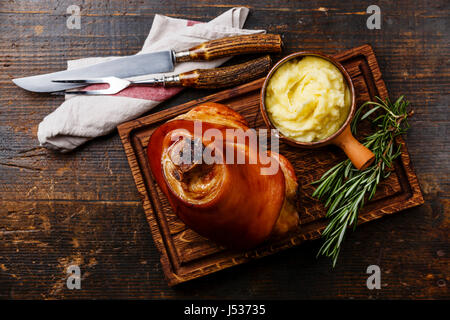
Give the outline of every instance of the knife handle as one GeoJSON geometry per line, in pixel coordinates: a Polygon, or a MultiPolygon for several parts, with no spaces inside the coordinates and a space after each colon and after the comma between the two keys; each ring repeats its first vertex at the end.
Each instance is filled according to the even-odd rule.
{"type": "Polygon", "coordinates": [[[265,76],[269,71],[271,64],[271,59],[269,55],[240,64],[231,66],[211,69],[199,69],[179,74],[177,83],[166,83],[166,85],[180,85],[186,87],[209,89],[228,87],[234,86],[265,76]]]}
{"type": "Polygon", "coordinates": [[[237,36],[231,37],[227,37],[215,40],[205,42],[186,51],[175,53],[175,62],[183,62],[205,60],[212,60],[242,54],[249,54],[267,52],[281,52],[282,46],[282,41],[280,35],[272,34],[253,34],[249,35],[237,36]]]}

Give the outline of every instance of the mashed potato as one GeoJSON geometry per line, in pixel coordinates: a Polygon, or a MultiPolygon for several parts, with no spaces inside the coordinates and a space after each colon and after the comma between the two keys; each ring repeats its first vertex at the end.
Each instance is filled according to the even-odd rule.
{"type": "Polygon", "coordinates": [[[323,140],[339,130],[347,118],[351,104],[350,92],[343,75],[335,65],[324,59],[313,56],[308,56],[301,59],[294,59],[285,63],[275,71],[268,83],[265,100],[266,109],[272,122],[283,135],[301,142],[313,142],[323,140]]]}

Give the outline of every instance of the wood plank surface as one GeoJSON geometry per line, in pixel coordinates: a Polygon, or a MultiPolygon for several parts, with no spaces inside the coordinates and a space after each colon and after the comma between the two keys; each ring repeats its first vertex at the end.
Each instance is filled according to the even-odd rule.
{"type": "MultiPolygon", "coordinates": [[[[54,1],[6,0],[0,2],[0,286],[0,297],[7,298],[326,298],[448,298],[449,270],[448,258],[449,204],[449,94],[450,74],[448,63],[450,57],[448,19],[450,12],[448,1],[378,1],[382,14],[381,30],[368,30],[366,9],[372,2],[350,1],[211,1],[118,1],[77,1],[81,8],[81,30],[68,29],[66,8],[75,1],[54,1]],[[60,155],[38,147],[36,135],[38,123],[63,101],[60,97],[30,93],[13,86],[12,78],[61,70],[68,60],[84,57],[132,54],[140,50],[156,13],[173,17],[207,21],[237,4],[251,8],[245,27],[281,34],[285,45],[283,55],[301,50],[315,50],[330,54],[368,43],[373,46],[391,98],[405,94],[416,114],[411,120],[412,127],[405,139],[426,201],[423,206],[361,226],[347,237],[337,267],[332,269],[328,260],[314,258],[321,241],[311,242],[264,259],[222,272],[172,288],[168,287],[162,273],[157,250],[153,244],[142,206],[118,134],[114,133],[90,142],[70,154],[60,155]],[[67,290],[65,269],[74,261],[79,263],[83,274],[82,290],[67,290]],[[368,290],[365,285],[367,265],[378,264],[382,271],[382,290],[368,290]],[[92,257],[98,263],[89,263],[92,257]]],[[[211,94],[216,91],[185,90],[176,97],[158,106],[155,112],[211,94]]],[[[242,61],[235,57],[230,64],[242,61]]]]}

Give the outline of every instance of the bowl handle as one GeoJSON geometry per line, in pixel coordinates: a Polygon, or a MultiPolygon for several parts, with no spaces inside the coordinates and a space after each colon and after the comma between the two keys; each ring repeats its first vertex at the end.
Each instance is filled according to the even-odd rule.
{"type": "Polygon", "coordinates": [[[355,167],[359,170],[363,170],[370,166],[375,159],[375,155],[369,149],[364,146],[356,139],[353,136],[350,129],[350,125],[347,125],[346,127],[340,135],[333,139],[332,143],[340,147],[344,151],[355,167]]]}

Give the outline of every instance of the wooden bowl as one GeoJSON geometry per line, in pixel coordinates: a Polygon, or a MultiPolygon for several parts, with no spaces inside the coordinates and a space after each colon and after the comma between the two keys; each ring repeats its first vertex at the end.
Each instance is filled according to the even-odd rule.
{"type": "Polygon", "coordinates": [[[345,121],[339,130],[330,136],[322,140],[313,142],[302,142],[285,136],[278,131],[280,139],[290,145],[303,148],[316,148],[331,144],[335,144],[343,150],[357,169],[362,170],[368,167],[374,161],[375,155],[369,149],[364,146],[357,140],[353,136],[350,129],[350,124],[356,109],[355,89],[351,78],[346,70],[338,61],[331,57],[317,52],[298,52],[287,56],[274,65],[266,77],[262,87],[260,99],[260,108],[265,124],[272,129],[278,129],[272,122],[267,112],[265,102],[266,91],[268,83],[272,76],[279,67],[291,59],[300,59],[307,56],[315,56],[327,60],[336,66],[343,75],[349,89],[351,96],[351,105],[349,113],[345,121]]]}

